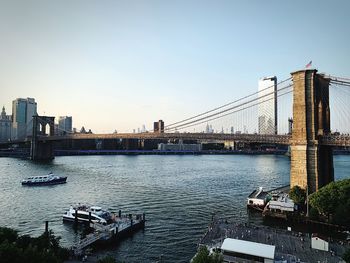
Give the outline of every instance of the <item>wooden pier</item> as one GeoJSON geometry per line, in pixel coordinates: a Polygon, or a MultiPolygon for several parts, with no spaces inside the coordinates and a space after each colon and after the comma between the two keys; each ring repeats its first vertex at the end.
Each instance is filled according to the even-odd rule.
{"type": "Polygon", "coordinates": [[[99,241],[118,241],[127,234],[130,234],[139,229],[143,228],[145,223],[145,214],[141,215],[136,215],[134,218],[131,214],[128,216],[124,216],[116,217],[113,223],[108,225],[104,225],[96,223],[90,223],[90,226],[93,230],[93,232],[89,234],[84,238],[80,240],[72,247],[75,256],[79,256],[83,254],[85,248],[99,241]]]}

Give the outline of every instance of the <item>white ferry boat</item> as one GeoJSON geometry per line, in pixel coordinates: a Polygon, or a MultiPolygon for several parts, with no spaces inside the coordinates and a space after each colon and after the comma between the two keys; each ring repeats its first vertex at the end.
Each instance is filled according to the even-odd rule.
{"type": "Polygon", "coordinates": [[[22,185],[34,186],[45,185],[51,185],[67,183],[66,182],[67,177],[62,177],[55,175],[51,172],[47,175],[41,176],[35,176],[26,178],[28,179],[22,180],[22,185]]]}
{"type": "Polygon", "coordinates": [[[82,205],[80,204],[76,206],[71,206],[69,210],[63,215],[63,220],[66,221],[70,221],[74,222],[76,220],[80,223],[87,223],[90,221],[94,223],[105,224],[109,224],[112,220],[112,214],[98,206],[92,206],[82,205]]]}

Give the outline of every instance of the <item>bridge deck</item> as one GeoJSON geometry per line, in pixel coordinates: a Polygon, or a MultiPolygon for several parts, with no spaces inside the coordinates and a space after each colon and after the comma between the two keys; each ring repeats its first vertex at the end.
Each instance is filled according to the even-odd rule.
{"type": "MultiPolygon", "coordinates": [[[[154,133],[150,132],[148,133],[124,133],[102,134],[72,134],[61,136],[39,136],[38,141],[51,141],[74,140],[81,140],[88,139],[92,140],[115,139],[131,139],[146,140],[150,139],[169,140],[174,140],[179,139],[186,140],[215,141],[231,141],[253,143],[267,143],[283,145],[288,145],[291,143],[292,135],[281,135],[259,134],[236,134],[214,133],[154,133]]],[[[322,145],[335,146],[350,147],[350,135],[331,135],[320,136],[320,142],[322,145]]],[[[28,142],[30,142],[30,136],[26,139],[21,141],[1,142],[0,145],[10,145],[28,142]]]]}

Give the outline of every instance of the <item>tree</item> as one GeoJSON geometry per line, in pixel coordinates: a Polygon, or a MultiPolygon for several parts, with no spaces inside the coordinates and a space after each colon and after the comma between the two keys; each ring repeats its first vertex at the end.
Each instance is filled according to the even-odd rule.
{"type": "Polygon", "coordinates": [[[218,252],[214,252],[211,256],[211,263],[222,263],[223,261],[223,256],[222,254],[218,252]]]}
{"type": "Polygon", "coordinates": [[[293,203],[300,205],[304,205],[306,198],[306,191],[300,187],[296,185],[297,186],[292,187],[289,193],[290,198],[295,202],[293,203]]]}
{"type": "Polygon", "coordinates": [[[206,246],[201,246],[199,249],[198,253],[195,256],[192,261],[192,263],[209,263],[209,252],[206,246]]]}
{"type": "Polygon", "coordinates": [[[114,257],[110,256],[107,256],[103,258],[98,261],[98,263],[116,263],[116,261],[114,257]]]}
{"type": "Polygon", "coordinates": [[[350,223],[348,219],[350,215],[350,179],[347,179],[335,182],[332,182],[325,186],[320,189],[309,197],[309,202],[312,207],[318,210],[319,214],[327,215],[329,219],[332,214],[332,216],[334,223],[350,226],[350,223]]]}
{"type": "Polygon", "coordinates": [[[18,235],[17,231],[14,230],[9,228],[4,227],[0,227],[0,243],[1,243],[6,240],[10,242],[11,243],[16,241],[18,237],[18,235]]]}
{"type": "Polygon", "coordinates": [[[342,257],[345,261],[346,263],[350,263],[350,249],[347,249],[343,255],[342,257]]]}
{"type": "Polygon", "coordinates": [[[27,235],[22,236],[18,236],[17,231],[9,228],[0,228],[0,259],[1,263],[20,263],[24,262],[29,263],[60,263],[69,258],[69,252],[67,249],[60,247],[59,242],[60,238],[55,236],[52,231],[46,232],[40,236],[36,238],[32,238],[27,235]]]}

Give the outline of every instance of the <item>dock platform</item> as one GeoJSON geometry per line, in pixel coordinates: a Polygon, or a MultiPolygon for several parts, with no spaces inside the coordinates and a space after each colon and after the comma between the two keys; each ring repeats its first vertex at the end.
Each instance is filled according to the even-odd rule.
{"type": "Polygon", "coordinates": [[[89,234],[84,238],[78,241],[72,248],[75,256],[79,256],[83,254],[84,250],[89,246],[99,241],[118,241],[124,236],[144,227],[145,223],[145,214],[141,215],[136,215],[135,217],[129,216],[116,217],[114,223],[108,225],[104,225],[96,223],[90,223],[90,228],[93,229],[93,232],[89,234]]]}

